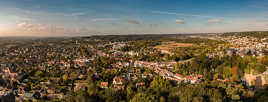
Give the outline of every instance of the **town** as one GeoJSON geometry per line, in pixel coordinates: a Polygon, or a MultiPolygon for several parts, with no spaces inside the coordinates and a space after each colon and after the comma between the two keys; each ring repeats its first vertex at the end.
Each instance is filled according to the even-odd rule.
{"type": "Polygon", "coordinates": [[[264,90],[268,82],[268,55],[267,57],[268,46],[267,37],[257,37],[258,34],[268,33],[266,32],[251,32],[255,36],[242,32],[240,33],[203,34],[183,35],[141,35],[134,37],[130,35],[128,36],[102,36],[59,38],[44,38],[22,39],[12,42],[8,40],[1,40],[0,51],[0,102],[13,101],[38,101],[42,100],[47,101],[82,101],[85,99],[95,101],[105,101],[109,102],[128,101],[135,102],[136,99],[143,98],[148,98],[154,102],[177,101],[175,100],[188,101],[187,96],[205,101],[240,101],[255,101],[256,97],[261,97],[254,94],[262,94],[257,90],[264,90]],[[194,90],[185,96],[179,94],[191,89],[194,90]],[[203,88],[199,94],[195,93],[201,87],[203,88]],[[224,93],[218,90],[223,89],[224,93]],[[209,91],[213,93],[205,93],[209,91]],[[206,96],[206,100],[203,96],[206,96]]]}

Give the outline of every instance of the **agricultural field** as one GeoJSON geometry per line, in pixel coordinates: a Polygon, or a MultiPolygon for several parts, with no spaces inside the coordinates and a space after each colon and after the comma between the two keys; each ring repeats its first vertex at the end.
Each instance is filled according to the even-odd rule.
{"type": "Polygon", "coordinates": [[[169,50],[180,47],[191,47],[198,46],[196,44],[188,43],[176,43],[175,41],[171,41],[169,42],[165,42],[160,45],[155,46],[154,48],[162,50],[169,50]]]}

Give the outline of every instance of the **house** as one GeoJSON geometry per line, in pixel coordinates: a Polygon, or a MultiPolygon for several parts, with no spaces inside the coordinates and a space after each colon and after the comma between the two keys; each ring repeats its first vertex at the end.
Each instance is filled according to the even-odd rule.
{"type": "Polygon", "coordinates": [[[32,98],[33,97],[33,93],[25,93],[24,96],[24,98],[32,98]]]}
{"type": "Polygon", "coordinates": [[[41,85],[50,85],[50,81],[45,81],[47,82],[40,82],[41,85]]]}
{"type": "Polygon", "coordinates": [[[56,92],[52,89],[48,89],[47,92],[47,93],[51,94],[56,92]]]}
{"type": "Polygon", "coordinates": [[[173,73],[169,71],[165,71],[168,77],[169,75],[169,77],[173,76],[173,73]]]}
{"type": "Polygon", "coordinates": [[[122,90],[126,87],[123,85],[123,79],[122,79],[119,77],[114,77],[113,81],[113,85],[116,90],[122,90]]]}
{"type": "Polygon", "coordinates": [[[231,56],[233,55],[233,50],[227,50],[226,53],[226,55],[231,56]]]}
{"type": "Polygon", "coordinates": [[[174,54],[167,50],[161,50],[161,54],[162,53],[166,54],[164,53],[172,55],[174,54]]]}
{"type": "Polygon", "coordinates": [[[60,99],[64,97],[64,95],[60,94],[48,94],[50,95],[46,95],[50,98],[56,98],[60,99]]]}
{"type": "Polygon", "coordinates": [[[45,71],[47,69],[45,67],[41,67],[39,68],[41,71],[45,71]]]}
{"type": "Polygon", "coordinates": [[[249,86],[254,85],[257,87],[255,88],[263,88],[267,83],[267,81],[265,77],[268,75],[268,68],[266,71],[260,74],[254,75],[253,73],[252,75],[253,72],[250,73],[252,74],[244,74],[244,76],[245,80],[249,86]]]}
{"type": "Polygon", "coordinates": [[[134,74],[131,76],[131,80],[135,80],[139,78],[136,76],[138,75],[134,74]]]}
{"type": "Polygon", "coordinates": [[[160,71],[156,69],[154,72],[158,74],[159,72],[160,71]]]}
{"type": "Polygon", "coordinates": [[[0,96],[2,96],[6,93],[4,91],[0,91],[0,96]]]}
{"type": "Polygon", "coordinates": [[[198,79],[202,79],[203,77],[203,75],[198,75],[198,77],[197,75],[198,79]]]}
{"type": "Polygon", "coordinates": [[[148,75],[145,71],[142,75],[142,78],[147,78],[147,74],[148,75]]]}
{"type": "Polygon", "coordinates": [[[119,85],[123,84],[123,82],[121,78],[119,77],[114,77],[113,80],[113,85],[119,85]]]}
{"type": "Polygon", "coordinates": [[[86,88],[85,84],[81,83],[75,83],[74,92],[76,92],[80,90],[86,90],[86,88]]]}
{"type": "Polygon", "coordinates": [[[86,77],[82,74],[81,74],[77,77],[80,79],[84,79],[86,77]]]}
{"type": "Polygon", "coordinates": [[[183,75],[179,74],[175,74],[175,76],[174,77],[180,80],[183,80],[184,76],[183,78],[183,75]]]}
{"type": "Polygon", "coordinates": [[[54,83],[59,83],[60,79],[61,78],[56,77],[53,77],[49,79],[54,83]]]}
{"type": "Polygon", "coordinates": [[[103,88],[108,88],[108,82],[101,82],[101,83],[100,87],[103,88]]]}
{"type": "Polygon", "coordinates": [[[193,75],[190,75],[185,77],[185,81],[191,83],[191,84],[195,84],[195,83],[200,81],[201,80],[197,80],[199,79],[193,75]]]}
{"type": "Polygon", "coordinates": [[[145,89],[146,87],[144,82],[138,82],[140,83],[136,83],[136,88],[141,88],[145,89]]]}
{"type": "Polygon", "coordinates": [[[191,79],[190,82],[192,84],[194,84],[199,80],[195,79],[191,79]]]}
{"type": "Polygon", "coordinates": [[[140,69],[136,69],[136,74],[138,74],[142,71],[140,69]]]}
{"type": "Polygon", "coordinates": [[[137,56],[139,54],[133,51],[131,51],[127,53],[130,54],[128,55],[135,56],[136,55],[137,56]]]}

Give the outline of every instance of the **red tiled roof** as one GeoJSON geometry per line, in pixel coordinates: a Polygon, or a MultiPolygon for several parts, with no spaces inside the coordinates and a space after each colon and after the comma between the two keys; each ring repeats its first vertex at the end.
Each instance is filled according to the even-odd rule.
{"type": "Polygon", "coordinates": [[[114,80],[117,82],[122,82],[122,79],[119,77],[114,77],[114,80]]]}
{"type": "Polygon", "coordinates": [[[101,82],[101,87],[103,88],[108,87],[108,82],[101,82]]]}
{"type": "Polygon", "coordinates": [[[184,76],[180,74],[176,74],[176,76],[183,78],[184,76]]]}

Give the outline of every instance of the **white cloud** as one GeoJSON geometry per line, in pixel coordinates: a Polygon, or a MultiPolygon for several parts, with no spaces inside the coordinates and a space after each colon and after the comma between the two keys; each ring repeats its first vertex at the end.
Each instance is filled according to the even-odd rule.
{"type": "Polygon", "coordinates": [[[91,22],[99,22],[110,21],[114,21],[119,19],[113,18],[96,18],[94,19],[90,19],[91,22]]]}
{"type": "Polygon", "coordinates": [[[10,17],[14,19],[14,20],[22,22],[23,21],[32,21],[33,19],[27,17],[17,16],[12,16],[10,17]]]}
{"type": "Polygon", "coordinates": [[[134,19],[128,19],[130,18],[124,20],[127,22],[133,24],[140,24],[140,22],[139,21],[134,19]]]}
{"type": "Polygon", "coordinates": [[[220,19],[212,19],[207,21],[209,23],[217,23],[221,21],[220,19]]]}
{"type": "MultiPolygon", "coordinates": [[[[16,31],[22,34],[30,34],[34,35],[33,34],[37,35],[40,34],[41,36],[48,35],[53,35],[70,34],[79,34],[80,32],[76,29],[66,28],[53,25],[43,24],[37,24],[25,22],[22,22],[17,24],[17,28],[16,31]]],[[[83,33],[85,33],[84,30],[83,33]]]]}
{"type": "Polygon", "coordinates": [[[18,23],[17,26],[19,27],[23,27],[27,25],[27,23],[25,22],[20,22],[22,23],[18,23]]]}
{"type": "Polygon", "coordinates": [[[72,13],[71,16],[82,16],[86,14],[87,13],[81,12],[75,12],[77,13],[72,13]]]}
{"type": "Polygon", "coordinates": [[[179,19],[176,19],[175,22],[178,23],[184,24],[184,21],[179,19]]]}
{"type": "Polygon", "coordinates": [[[40,32],[38,31],[43,31],[47,30],[47,27],[49,26],[42,24],[35,24],[24,22],[20,22],[22,23],[18,23],[17,26],[18,28],[22,30],[29,31],[38,32],[36,31],[40,32]]]}

